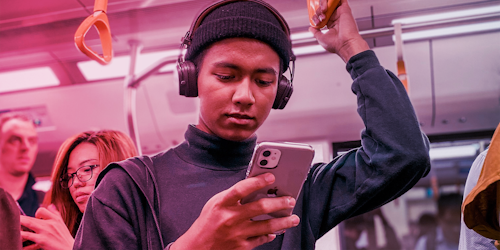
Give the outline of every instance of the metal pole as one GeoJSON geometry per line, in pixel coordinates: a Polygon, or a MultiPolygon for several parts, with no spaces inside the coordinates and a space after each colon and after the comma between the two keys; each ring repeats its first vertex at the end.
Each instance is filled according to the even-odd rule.
{"type": "Polygon", "coordinates": [[[124,82],[125,92],[124,90],[125,98],[126,119],[128,126],[129,134],[136,146],[138,154],[142,156],[142,149],[137,125],[136,108],[136,88],[130,88],[129,83],[134,81],[135,75],[135,69],[137,58],[140,53],[142,46],[139,41],[131,40],[129,43],[131,47],[131,57],[129,71],[128,75],[125,78],[124,82]]]}

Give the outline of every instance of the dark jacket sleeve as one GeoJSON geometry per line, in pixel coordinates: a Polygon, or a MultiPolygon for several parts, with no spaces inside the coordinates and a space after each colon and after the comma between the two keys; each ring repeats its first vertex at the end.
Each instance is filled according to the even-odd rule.
{"type": "Polygon", "coordinates": [[[135,185],[126,172],[120,168],[114,168],[108,171],[90,197],[81,223],[75,239],[74,249],[142,249],[139,229],[144,227],[144,211],[141,204],[141,198],[135,185]]]}
{"type": "Polygon", "coordinates": [[[20,211],[14,200],[10,194],[0,187],[0,246],[4,249],[11,249],[16,250],[22,248],[20,229],[21,231],[20,218],[20,211]]]}
{"type": "Polygon", "coordinates": [[[303,201],[302,208],[306,222],[303,229],[309,231],[316,239],[320,237],[343,220],[359,214],[367,212],[383,205],[400,196],[416,184],[418,180],[430,171],[429,148],[428,138],[421,132],[415,113],[405,89],[396,76],[382,67],[372,50],[361,53],[351,58],[347,65],[347,69],[353,79],[352,90],[357,96],[358,112],[364,123],[365,127],[361,133],[361,147],[349,152],[327,164],[318,164],[313,167],[303,189],[303,201]]]}

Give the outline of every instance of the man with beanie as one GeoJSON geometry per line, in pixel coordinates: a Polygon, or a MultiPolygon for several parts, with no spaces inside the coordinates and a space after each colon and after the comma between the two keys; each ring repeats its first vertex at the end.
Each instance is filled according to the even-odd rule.
{"type": "MultiPolygon", "coordinates": [[[[275,177],[270,173],[245,179],[246,170],[257,141],[255,131],[263,124],[275,102],[279,78],[293,58],[290,41],[278,16],[261,3],[254,1],[226,1],[212,9],[202,18],[189,43],[185,59],[194,63],[197,73],[197,94],[200,99],[199,124],[188,126],[184,142],[174,148],[150,157],[144,156],[109,165],[99,176],[76,237],[74,249],[313,249],[316,240],[345,219],[373,210],[398,197],[409,189],[429,171],[428,140],[421,132],[417,119],[403,85],[394,75],[381,67],[374,53],[360,36],[347,0],[343,0],[329,21],[329,31],[324,34],[316,29],[311,29],[318,42],[330,52],[338,54],[347,64],[347,68],[354,81],[352,88],[358,99],[358,111],[366,126],[362,133],[362,147],[347,153],[329,163],[313,165],[297,200],[290,197],[267,198],[243,205],[239,201],[249,194],[273,182],[275,177]],[[261,221],[251,221],[252,217],[294,207],[292,216],[261,221]],[[284,234],[274,233],[286,229],[284,234]]],[[[325,10],[319,10],[317,19],[324,19],[325,10]]]]}

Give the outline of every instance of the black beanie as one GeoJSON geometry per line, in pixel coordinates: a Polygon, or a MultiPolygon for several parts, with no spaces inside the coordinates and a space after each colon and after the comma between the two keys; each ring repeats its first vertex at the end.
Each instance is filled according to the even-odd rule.
{"type": "Polygon", "coordinates": [[[274,14],[266,7],[261,4],[250,1],[238,1],[223,5],[213,10],[204,18],[199,26],[195,31],[192,38],[191,44],[188,48],[185,56],[186,60],[191,61],[208,46],[215,42],[228,38],[239,37],[251,38],[259,40],[268,44],[276,51],[280,58],[283,66],[282,70],[285,72],[288,67],[291,55],[291,42],[282,27],[280,22],[274,14]]]}

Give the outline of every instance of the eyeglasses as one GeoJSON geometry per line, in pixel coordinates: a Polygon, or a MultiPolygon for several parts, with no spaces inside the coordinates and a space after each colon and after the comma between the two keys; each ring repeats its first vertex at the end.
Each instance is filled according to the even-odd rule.
{"type": "Polygon", "coordinates": [[[60,177],[59,182],[62,188],[68,188],[72,186],[74,182],[74,177],[76,176],[80,182],[86,182],[93,178],[93,170],[101,165],[95,164],[95,165],[91,165],[83,166],[76,170],[74,173],[70,174],[65,173],[60,177]]]}

